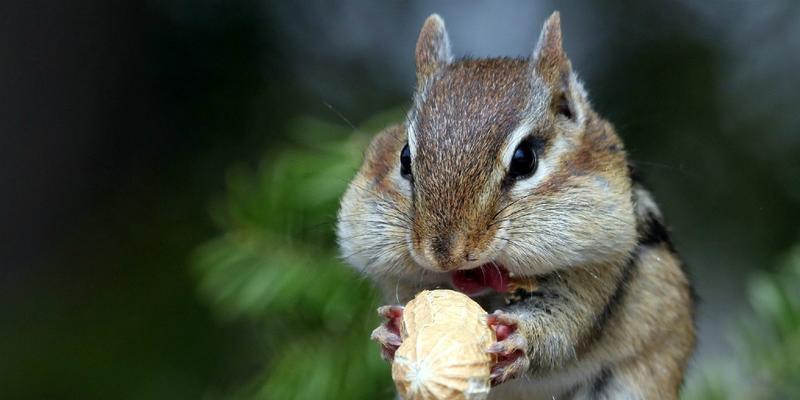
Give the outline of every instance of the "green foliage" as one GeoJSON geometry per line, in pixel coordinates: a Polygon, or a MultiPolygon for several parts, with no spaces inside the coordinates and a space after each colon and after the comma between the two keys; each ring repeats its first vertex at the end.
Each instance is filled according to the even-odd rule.
{"type": "Polygon", "coordinates": [[[749,360],[754,383],[751,389],[755,392],[753,398],[777,399],[800,398],[800,290],[800,244],[791,252],[778,274],[761,276],[752,281],[750,292],[756,318],[746,320],[741,347],[741,351],[749,360]]]}
{"type": "MultiPolygon", "coordinates": [[[[200,293],[222,321],[245,321],[255,325],[261,337],[253,346],[263,364],[243,389],[234,389],[229,397],[245,399],[325,399],[389,398],[392,392],[387,365],[380,358],[376,345],[368,340],[369,333],[379,322],[374,310],[378,302],[370,283],[337,261],[334,228],[339,199],[358,167],[371,134],[350,132],[342,127],[319,121],[304,119],[291,124],[287,132],[293,143],[278,154],[268,154],[254,172],[244,167],[233,168],[228,177],[226,197],[213,206],[212,214],[223,234],[198,248],[193,263],[200,293]]],[[[392,111],[369,121],[362,131],[374,132],[392,120],[399,120],[400,112],[392,111]]]]}
{"type": "Polygon", "coordinates": [[[736,350],[735,359],[718,365],[707,365],[699,371],[699,377],[688,389],[685,397],[691,399],[800,399],[800,290],[800,245],[796,245],[776,272],[771,274],[762,274],[751,279],[748,293],[753,312],[741,321],[741,331],[734,340],[736,350]]]}

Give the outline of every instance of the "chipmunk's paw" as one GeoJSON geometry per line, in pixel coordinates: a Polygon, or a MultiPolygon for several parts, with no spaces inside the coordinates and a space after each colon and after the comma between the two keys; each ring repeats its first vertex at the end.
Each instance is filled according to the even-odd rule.
{"type": "Polygon", "coordinates": [[[516,378],[527,372],[530,365],[530,361],[527,355],[528,343],[526,339],[517,332],[518,319],[513,315],[499,310],[487,316],[488,325],[496,332],[497,342],[492,345],[488,348],[487,352],[495,356],[495,360],[491,368],[491,378],[493,387],[508,380],[516,378]]]}
{"type": "Polygon", "coordinates": [[[377,341],[381,346],[381,355],[384,360],[393,361],[395,353],[402,342],[400,335],[400,329],[402,321],[403,310],[403,306],[383,306],[377,309],[379,315],[388,319],[372,332],[371,339],[377,341]]]}

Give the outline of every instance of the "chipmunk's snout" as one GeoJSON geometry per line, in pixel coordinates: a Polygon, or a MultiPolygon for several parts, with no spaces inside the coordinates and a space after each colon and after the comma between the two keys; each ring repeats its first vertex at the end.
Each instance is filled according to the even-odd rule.
{"type": "Polygon", "coordinates": [[[423,241],[423,251],[427,260],[434,266],[443,271],[451,271],[459,268],[465,262],[464,257],[460,256],[464,251],[464,240],[458,235],[446,235],[441,235],[435,236],[427,240],[423,241]]]}
{"type": "Polygon", "coordinates": [[[491,240],[484,234],[480,237],[473,237],[459,233],[446,233],[438,234],[425,238],[420,238],[414,252],[418,262],[422,265],[441,272],[448,272],[460,269],[473,268],[481,264],[486,252],[484,243],[491,240]]]}

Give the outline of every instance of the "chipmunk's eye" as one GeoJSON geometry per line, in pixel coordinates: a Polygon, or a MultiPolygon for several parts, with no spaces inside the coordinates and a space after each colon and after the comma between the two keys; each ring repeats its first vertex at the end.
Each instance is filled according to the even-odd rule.
{"type": "Polygon", "coordinates": [[[532,141],[528,139],[521,142],[515,150],[510,163],[509,170],[509,178],[515,180],[530,175],[535,171],[537,164],[537,156],[532,141]]]}
{"type": "Polygon", "coordinates": [[[402,149],[400,155],[400,164],[401,162],[400,172],[403,177],[407,179],[411,177],[411,158],[410,149],[407,143],[402,149]]]}

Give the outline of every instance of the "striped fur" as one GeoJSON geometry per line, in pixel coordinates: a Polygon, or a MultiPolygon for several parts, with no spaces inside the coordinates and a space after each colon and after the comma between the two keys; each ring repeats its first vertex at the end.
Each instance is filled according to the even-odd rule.
{"type": "Polygon", "coordinates": [[[612,126],[593,111],[562,47],[558,14],[548,20],[531,59],[452,60],[444,24],[438,16],[426,20],[417,49],[418,89],[405,123],[380,132],[366,152],[364,164],[342,199],[337,232],[343,258],[375,281],[389,303],[403,304],[422,288],[447,287],[451,270],[471,268],[491,261],[502,263],[513,275],[537,277],[540,290],[523,301],[507,306],[497,294],[478,299],[488,309],[501,308],[521,321],[517,330],[528,342],[529,373],[493,389],[492,398],[665,399],[676,398],[694,342],[692,291],[654,200],[631,173],[624,148],[612,126]],[[538,145],[539,167],[531,177],[513,182],[507,180],[507,167],[516,145],[524,138],[531,138],[538,145]],[[412,178],[401,177],[399,153],[407,142],[412,153],[412,178]]]}

